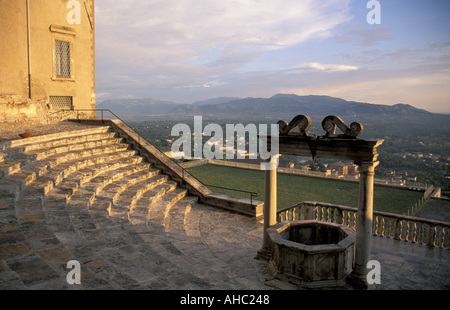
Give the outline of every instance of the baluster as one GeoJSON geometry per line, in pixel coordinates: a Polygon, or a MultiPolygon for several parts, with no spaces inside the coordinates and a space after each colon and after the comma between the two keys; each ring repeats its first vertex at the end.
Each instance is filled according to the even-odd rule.
{"type": "Polygon", "coordinates": [[[375,217],[377,218],[377,234],[378,236],[382,236],[383,234],[383,217],[379,216],[375,217]]]}
{"type": "Polygon", "coordinates": [[[411,221],[407,220],[405,224],[406,231],[405,232],[405,239],[403,240],[407,241],[411,241],[411,221]]]}
{"type": "Polygon", "coordinates": [[[379,217],[381,216],[376,216],[375,218],[375,222],[376,226],[374,231],[375,231],[377,236],[381,236],[382,234],[382,218],[379,217]]]}
{"type": "Polygon", "coordinates": [[[445,248],[450,249],[450,228],[447,227],[445,230],[445,236],[446,234],[445,243],[445,248]]]}
{"type": "Polygon", "coordinates": [[[331,223],[336,223],[336,221],[335,208],[331,208],[330,206],[329,211],[329,219],[331,223]]]}
{"type": "Polygon", "coordinates": [[[339,224],[343,224],[343,210],[341,209],[336,209],[336,223],[339,224]]]}
{"type": "Polygon", "coordinates": [[[356,212],[352,212],[352,227],[350,227],[354,230],[356,230],[357,215],[356,212]]]}
{"type": "Polygon", "coordinates": [[[417,222],[413,222],[411,230],[411,241],[412,243],[416,243],[417,241],[417,222]]]}
{"type": "Polygon", "coordinates": [[[320,221],[322,220],[322,208],[321,206],[317,206],[317,213],[316,218],[319,222],[320,221]]]}
{"type": "Polygon", "coordinates": [[[400,219],[396,218],[394,224],[394,239],[399,240],[400,238],[401,229],[400,224],[401,226],[400,219]]]}
{"type": "Polygon", "coordinates": [[[411,241],[412,243],[416,243],[417,241],[417,222],[413,222],[412,224],[411,231],[411,241]]]}
{"type": "Polygon", "coordinates": [[[283,218],[283,216],[284,212],[280,212],[279,214],[278,212],[277,219],[278,224],[279,223],[283,221],[284,221],[283,218]]]}
{"type": "Polygon", "coordinates": [[[349,227],[349,211],[343,211],[343,224],[348,227],[349,227]]]}
{"type": "Polygon", "coordinates": [[[352,229],[353,229],[353,212],[351,211],[347,211],[348,221],[348,222],[347,226],[352,229]]]}
{"type": "Polygon", "coordinates": [[[427,224],[423,223],[421,223],[420,232],[420,243],[422,244],[426,244],[426,230],[427,224]]]}
{"type": "Polygon", "coordinates": [[[437,229],[436,243],[435,246],[442,248],[444,247],[444,227],[442,226],[441,225],[439,229],[437,229]]]}
{"type": "Polygon", "coordinates": [[[377,228],[378,230],[378,217],[376,216],[373,217],[372,226],[372,234],[376,236],[377,234],[378,236],[377,228]]]}
{"type": "Polygon", "coordinates": [[[400,220],[400,231],[399,238],[400,240],[404,240],[404,220],[400,220]]]}
{"type": "Polygon", "coordinates": [[[384,236],[388,238],[390,238],[392,234],[391,229],[391,220],[392,219],[383,217],[384,223],[384,236]]]}
{"type": "Polygon", "coordinates": [[[408,240],[409,228],[408,226],[409,222],[410,221],[404,220],[402,222],[402,232],[401,236],[402,234],[402,239],[403,241],[407,241],[408,240]]]}
{"type": "Polygon", "coordinates": [[[408,233],[408,221],[404,220],[402,220],[401,223],[401,229],[402,231],[401,236],[401,240],[407,241],[408,233]]]}
{"type": "Polygon", "coordinates": [[[417,222],[416,225],[416,242],[420,244],[421,244],[422,234],[422,230],[423,232],[422,228],[423,224],[422,222],[417,222]]]}
{"type": "Polygon", "coordinates": [[[427,231],[427,246],[433,246],[435,242],[435,238],[436,234],[435,232],[435,228],[433,224],[429,224],[427,231]]]}
{"type": "Polygon", "coordinates": [[[297,219],[299,220],[302,220],[303,219],[302,217],[302,213],[303,209],[302,205],[299,205],[297,210],[298,210],[297,214],[298,213],[297,217],[298,215],[297,219]]]}
{"type": "Polygon", "coordinates": [[[385,221],[385,217],[383,217],[385,216],[381,217],[381,229],[380,236],[385,237],[385,225],[386,227],[385,221]]]}

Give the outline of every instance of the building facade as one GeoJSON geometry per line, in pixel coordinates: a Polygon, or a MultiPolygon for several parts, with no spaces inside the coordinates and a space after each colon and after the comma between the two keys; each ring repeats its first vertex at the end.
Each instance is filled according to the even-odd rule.
{"type": "Polygon", "coordinates": [[[95,39],[94,0],[0,0],[0,115],[4,120],[22,117],[41,117],[46,114],[50,114],[62,109],[95,109],[95,39]]]}

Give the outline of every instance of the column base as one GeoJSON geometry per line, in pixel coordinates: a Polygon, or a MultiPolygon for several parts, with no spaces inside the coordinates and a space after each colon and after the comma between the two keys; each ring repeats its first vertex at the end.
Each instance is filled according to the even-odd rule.
{"type": "Polygon", "coordinates": [[[367,276],[367,269],[358,268],[358,266],[355,266],[352,273],[346,278],[346,282],[350,285],[357,289],[368,289],[367,276]]]}

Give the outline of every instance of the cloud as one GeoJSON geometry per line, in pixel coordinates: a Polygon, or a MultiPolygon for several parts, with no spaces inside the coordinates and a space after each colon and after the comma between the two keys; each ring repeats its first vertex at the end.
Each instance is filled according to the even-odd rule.
{"type": "Polygon", "coordinates": [[[99,83],[99,87],[108,87],[111,83],[137,89],[139,84],[146,84],[149,91],[152,87],[169,89],[194,85],[204,85],[214,80],[214,85],[223,85],[240,69],[264,53],[270,51],[286,49],[311,39],[330,36],[332,28],[349,20],[349,0],[325,0],[318,3],[314,0],[295,1],[291,0],[270,1],[266,0],[164,0],[96,0],[96,62],[98,78],[104,80],[99,83]],[[120,82],[112,76],[132,76],[140,78],[141,82],[126,81],[122,78],[120,82]],[[163,75],[165,79],[155,78],[163,75]]]}
{"type": "Polygon", "coordinates": [[[333,72],[346,71],[351,71],[358,70],[357,66],[346,65],[340,64],[324,64],[316,62],[312,62],[314,63],[306,63],[299,66],[292,70],[298,70],[311,69],[319,71],[333,72]]]}
{"type": "MultiPolygon", "coordinates": [[[[319,6],[312,0],[301,1],[283,0],[276,1],[258,0],[235,0],[229,1],[207,0],[162,1],[112,0],[97,1],[97,6],[101,6],[97,13],[97,21],[111,27],[119,27],[125,30],[135,30],[148,36],[149,40],[139,41],[144,42],[152,41],[156,46],[177,46],[181,44],[191,48],[195,46],[202,48],[235,45],[253,47],[276,48],[300,42],[320,32],[324,32],[330,29],[335,25],[348,19],[346,12],[348,1],[328,0],[319,6]]],[[[137,34],[130,33],[131,38],[137,34]]]]}

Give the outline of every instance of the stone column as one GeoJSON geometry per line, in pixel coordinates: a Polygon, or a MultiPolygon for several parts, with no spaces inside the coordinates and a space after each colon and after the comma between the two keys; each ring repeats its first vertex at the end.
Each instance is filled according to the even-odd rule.
{"type": "Polygon", "coordinates": [[[373,199],[374,189],[374,170],[378,163],[379,162],[364,162],[360,164],[360,176],[359,197],[357,217],[355,248],[355,266],[351,275],[348,277],[348,282],[360,288],[367,288],[367,264],[369,260],[372,240],[373,199]]]}
{"type": "Polygon", "coordinates": [[[279,155],[271,157],[270,164],[270,169],[265,171],[265,178],[264,199],[263,216],[264,224],[263,245],[256,258],[260,258],[269,259],[271,251],[271,242],[266,230],[277,223],[276,213],[277,211],[277,173],[278,159],[279,155]]]}

